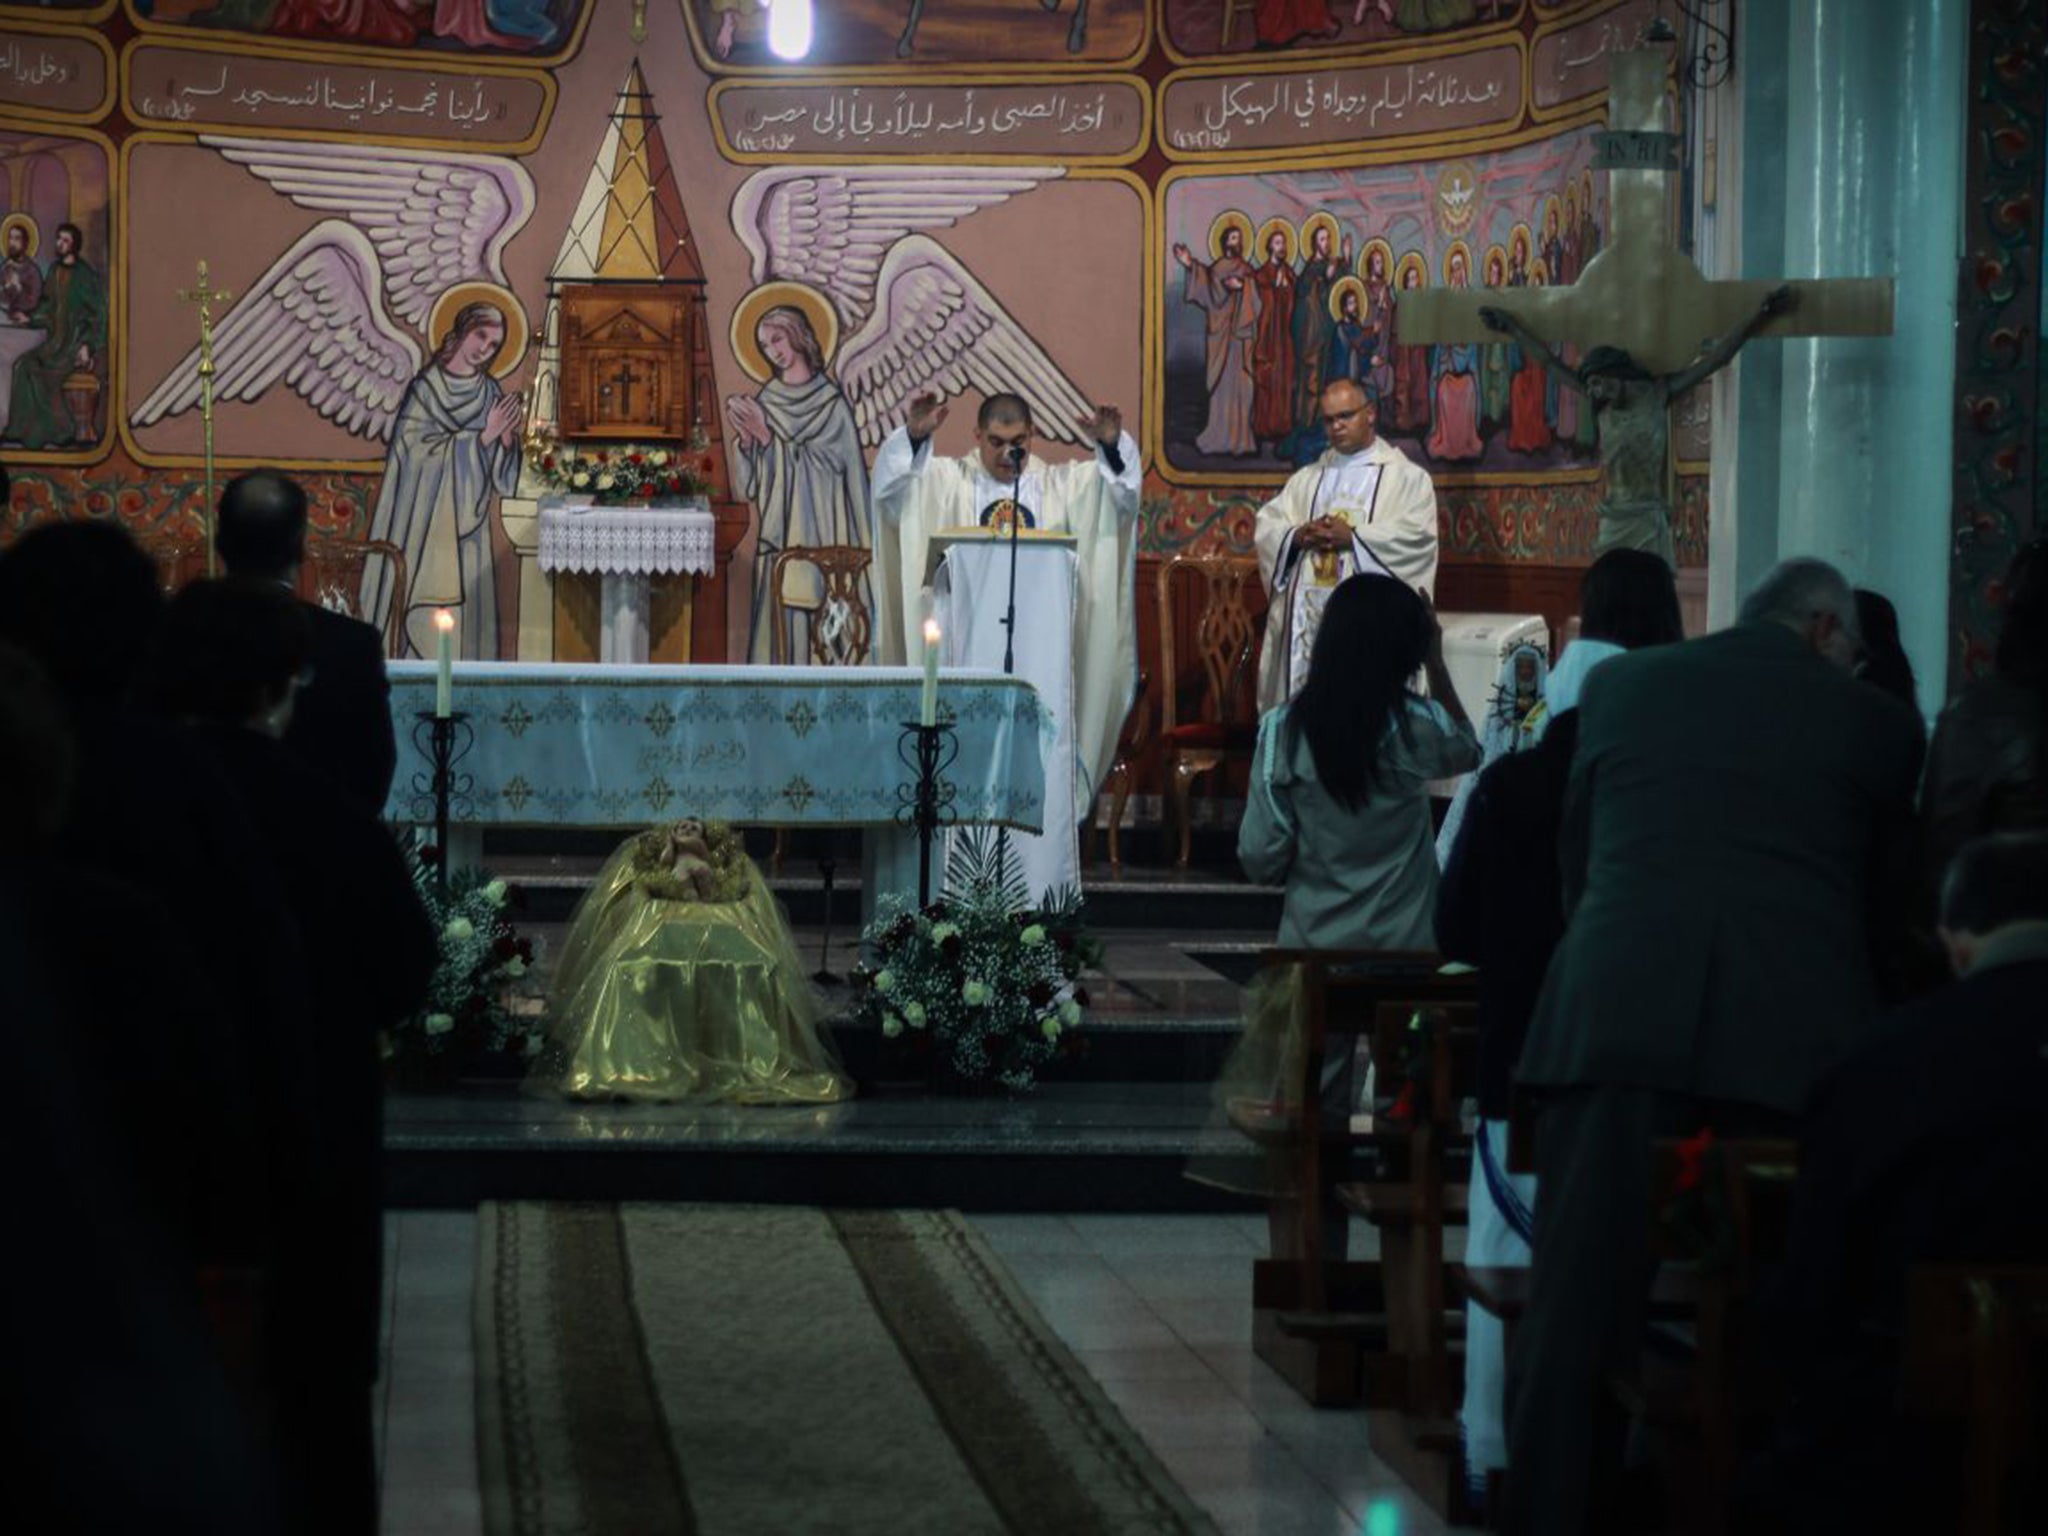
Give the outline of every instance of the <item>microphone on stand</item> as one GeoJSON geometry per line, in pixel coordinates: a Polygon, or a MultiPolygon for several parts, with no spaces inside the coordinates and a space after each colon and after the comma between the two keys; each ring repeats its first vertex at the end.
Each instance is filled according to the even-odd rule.
{"type": "Polygon", "coordinates": [[[1010,552],[1008,576],[1008,601],[1005,618],[1006,641],[1003,670],[1006,675],[1014,674],[1014,646],[1017,608],[1016,599],[1018,535],[1022,517],[1022,509],[1020,500],[1022,471],[1027,455],[1026,447],[1019,442],[1008,447],[1004,453],[1016,476],[1011,503],[1009,536],[1010,552]]]}

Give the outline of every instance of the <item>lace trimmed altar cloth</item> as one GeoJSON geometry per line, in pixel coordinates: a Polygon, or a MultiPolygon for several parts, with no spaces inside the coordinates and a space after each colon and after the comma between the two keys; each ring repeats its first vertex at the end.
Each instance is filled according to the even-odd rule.
{"type": "Polygon", "coordinates": [[[551,497],[540,502],[537,564],[545,572],[596,573],[600,579],[600,660],[607,663],[645,663],[650,651],[651,576],[680,576],[686,581],[716,569],[715,519],[703,497],[637,506],[589,506],[551,497]]]}
{"type": "Polygon", "coordinates": [[[708,574],[715,568],[715,518],[702,498],[643,506],[575,506],[543,499],[539,512],[538,563],[543,570],[611,574],[708,574]]]}

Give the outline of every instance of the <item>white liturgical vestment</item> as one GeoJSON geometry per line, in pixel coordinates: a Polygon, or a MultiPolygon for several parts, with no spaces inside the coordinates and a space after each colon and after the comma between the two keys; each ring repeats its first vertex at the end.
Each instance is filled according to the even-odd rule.
{"type": "MultiPolygon", "coordinates": [[[[915,449],[900,426],[878,449],[873,468],[877,631],[884,662],[915,662],[922,654],[923,593],[930,539],[945,530],[986,525],[991,512],[1012,501],[1025,513],[1024,528],[1074,535],[1070,598],[1060,582],[1033,593],[1030,582],[1043,582],[1049,569],[1028,546],[1019,565],[1017,658],[1019,674],[1037,683],[1058,735],[1071,742],[1074,814],[1085,813],[1108,766],[1135,690],[1137,662],[1133,584],[1142,473],[1136,441],[1127,433],[1119,438],[1117,470],[1099,448],[1089,459],[1054,465],[1031,456],[1014,486],[989,477],[978,454],[946,459],[933,455],[928,441],[915,449]],[[1045,650],[1030,643],[1033,627],[1063,625],[1072,678],[1033,678],[1030,668],[1045,650]]],[[[1007,600],[1007,555],[990,548],[971,573],[963,568],[949,586],[950,624],[944,615],[947,665],[1001,666],[1004,636],[1000,623],[1007,600]]],[[[1053,871],[1078,871],[1071,814],[1062,833],[1054,830],[1057,795],[1048,784],[1046,839],[1070,845],[1054,859],[1020,848],[1035,894],[1043,893],[1042,877],[1053,871]]]]}
{"type": "Polygon", "coordinates": [[[1269,602],[1257,697],[1262,714],[1292,696],[1303,683],[1322,611],[1335,587],[1352,574],[1369,573],[1397,578],[1431,596],[1438,564],[1438,516],[1434,488],[1426,472],[1385,440],[1379,439],[1351,456],[1328,450],[1314,463],[1296,471],[1276,497],[1259,509],[1254,542],[1269,602]],[[1295,539],[1301,526],[1328,515],[1352,524],[1351,548],[1328,554],[1306,550],[1295,539]]]}

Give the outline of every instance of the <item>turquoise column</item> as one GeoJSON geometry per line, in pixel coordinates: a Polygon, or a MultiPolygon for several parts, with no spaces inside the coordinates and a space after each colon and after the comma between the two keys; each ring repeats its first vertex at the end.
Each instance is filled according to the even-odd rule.
{"type": "Polygon", "coordinates": [[[1927,712],[1938,708],[1945,688],[1948,550],[1957,264],[1960,244],[1968,35],[1967,0],[1754,0],[1739,7],[1738,63],[1744,70],[1743,275],[1798,277],[1893,275],[1896,285],[1894,334],[1886,338],[1819,338],[1757,343],[1745,354],[1740,381],[1736,580],[1745,590],[1775,559],[1818,555],[1894,601],[1927,712]]]}

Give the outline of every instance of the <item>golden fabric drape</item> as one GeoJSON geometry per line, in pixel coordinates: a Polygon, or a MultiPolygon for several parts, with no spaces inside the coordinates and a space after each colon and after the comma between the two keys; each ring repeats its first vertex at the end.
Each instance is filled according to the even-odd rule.
{"type": "Polygon", "coordinates": [[[577,1098],[788,1104],[832,1103],[852,1097],[853,1089],[820,1031],[818,1006],[778,903],[749,861],[744,896],[725,903],[657,899],[645,894],[637,882],[630,839],[608,861],[577,911],[550,989],[549,1041],[528,1081],[529,1090],[577,1098]]]}

